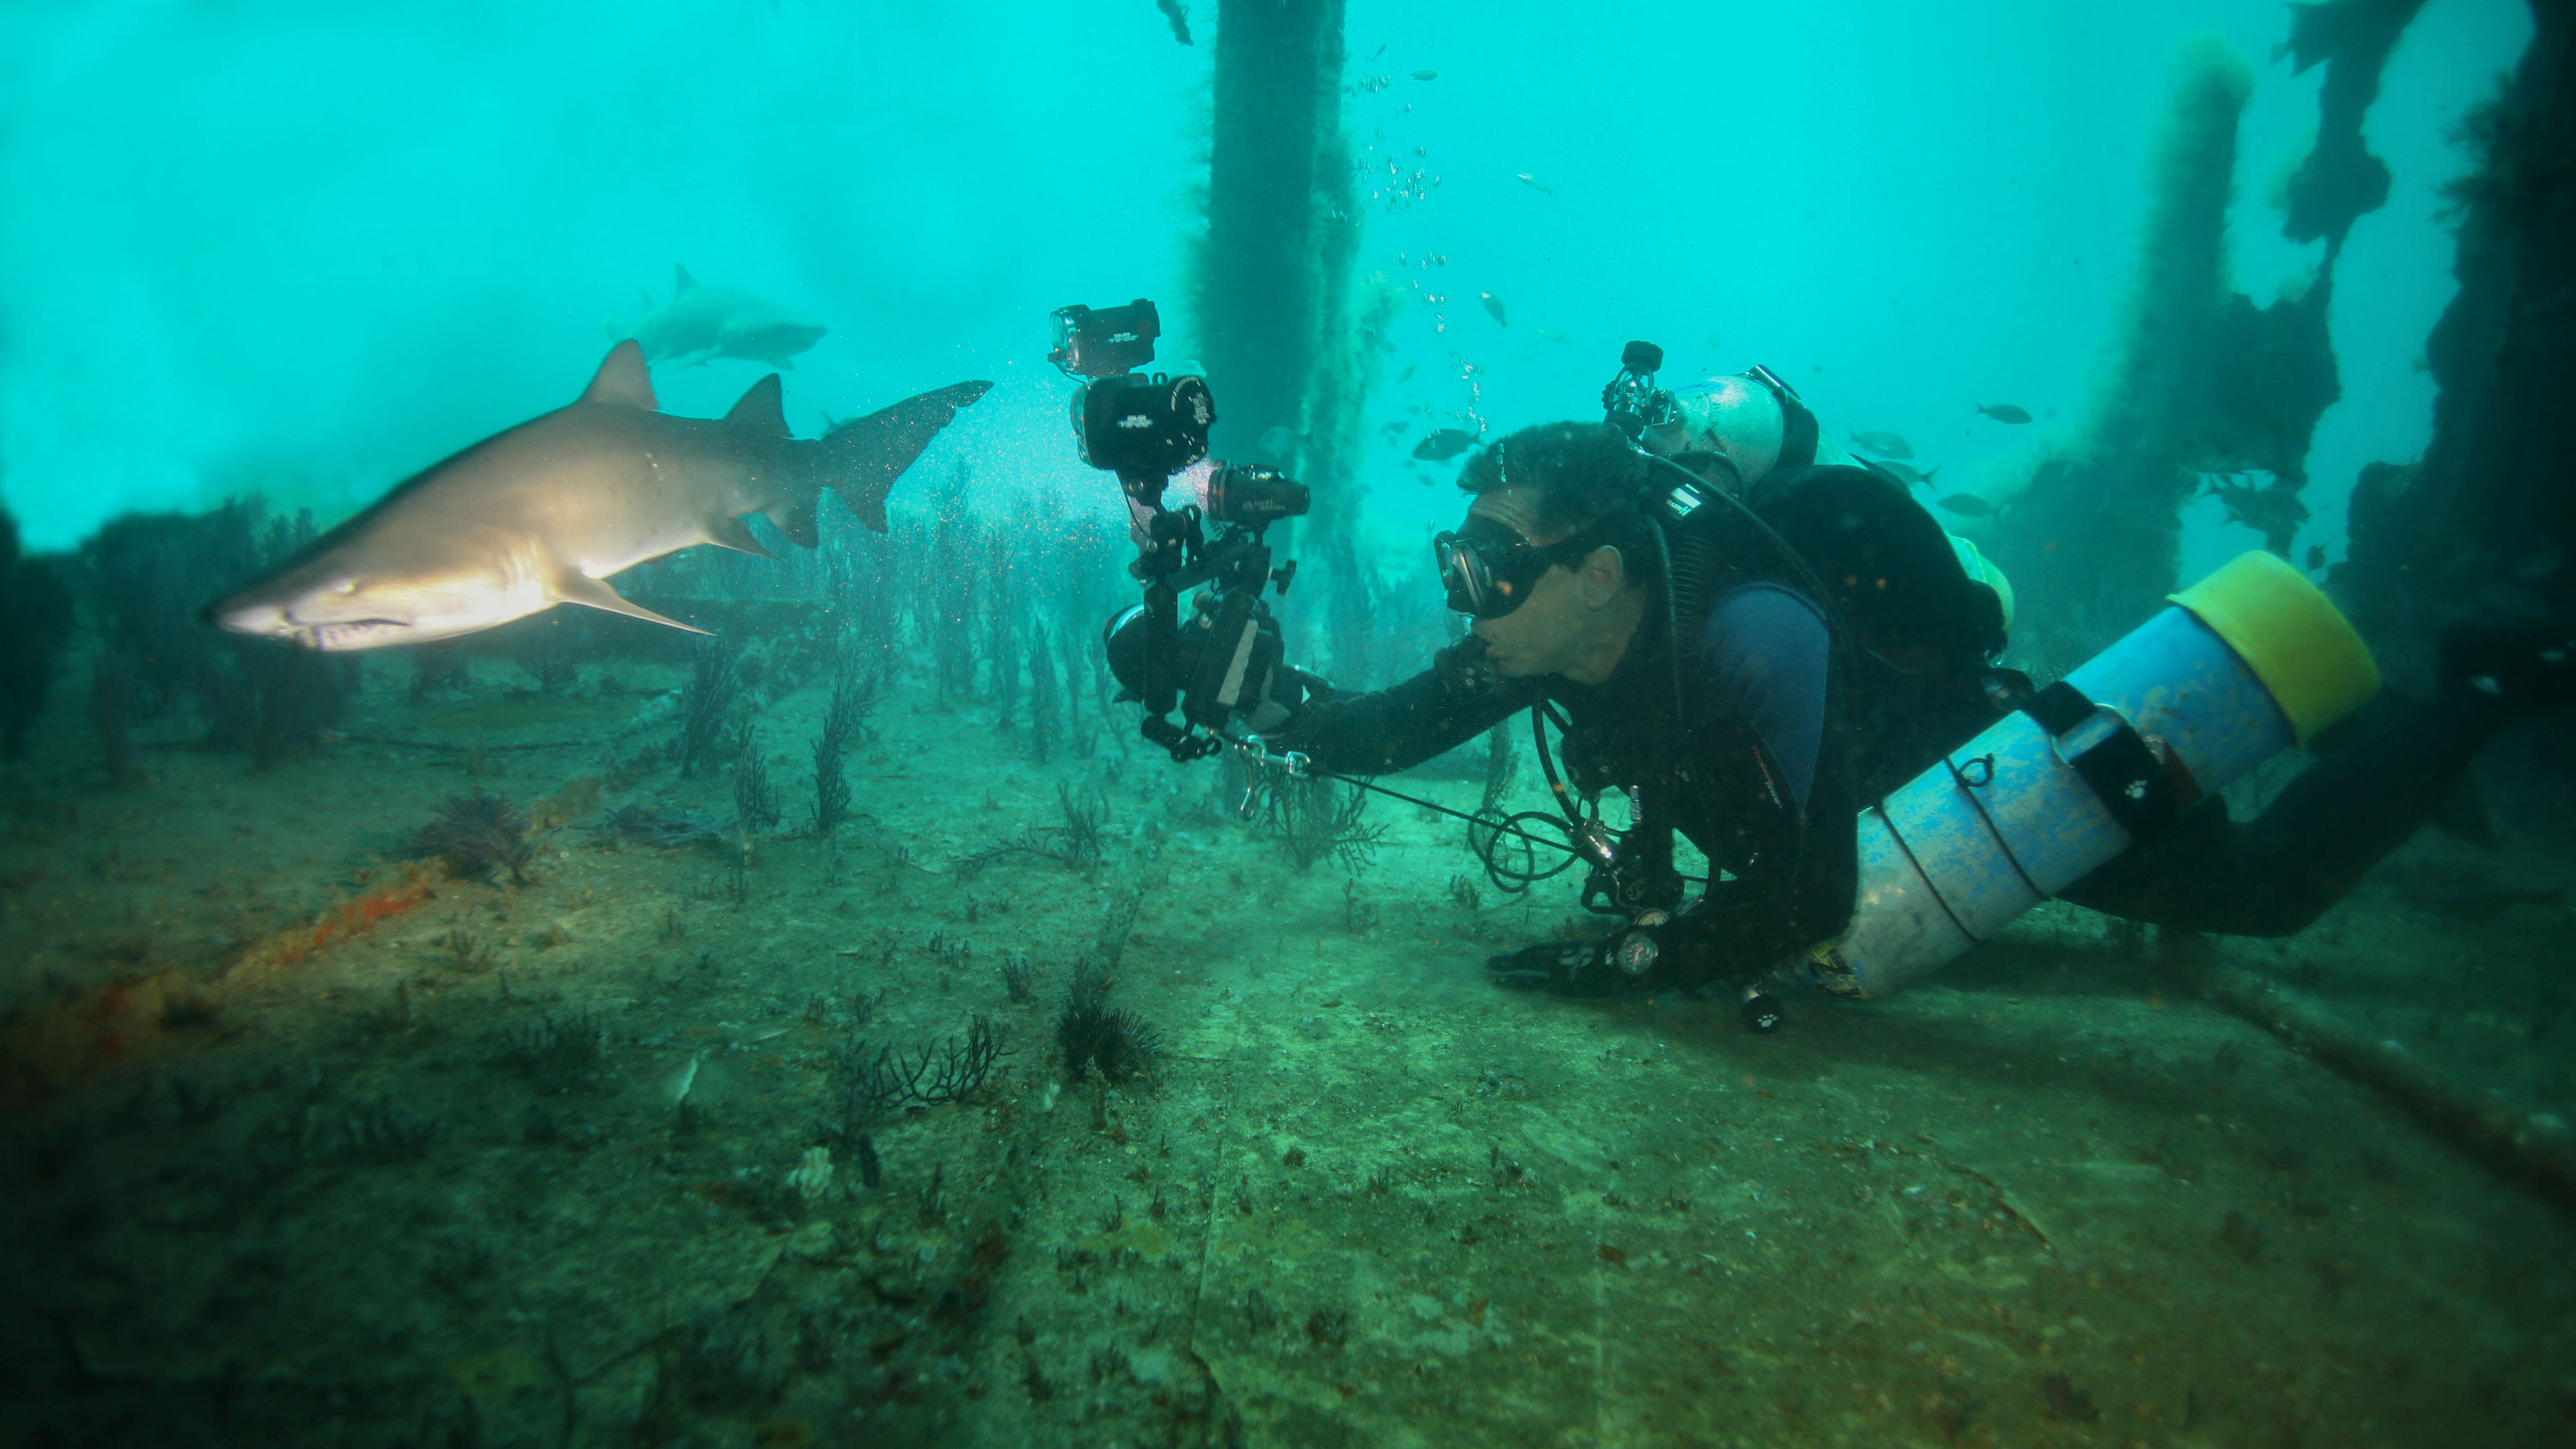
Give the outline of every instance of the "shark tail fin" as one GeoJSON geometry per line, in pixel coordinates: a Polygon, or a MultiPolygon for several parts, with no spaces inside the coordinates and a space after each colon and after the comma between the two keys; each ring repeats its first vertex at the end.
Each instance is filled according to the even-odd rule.
{"type": "Polygon", "coordinates": [[[961,408],[974,404],[993,386],[990,381],[967,381],[919,395],[838,426],[813,445],[810,464],[816,484],[834,489],[867,528],[881,534],[888,530],[885,501],[896,479],[912,464],[961,408]]]}

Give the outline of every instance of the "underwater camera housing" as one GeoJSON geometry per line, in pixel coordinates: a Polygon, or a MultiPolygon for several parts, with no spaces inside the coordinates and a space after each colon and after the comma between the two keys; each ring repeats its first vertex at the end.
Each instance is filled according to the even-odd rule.
{"type": "Polygon", "coordinates": [[[1140,298],[1123,307],[1096,309],[1078,304],[1057,309],[1052,315],[1056,328],[1056,346],[1049,352],[1049,361],[1070,375],[1091,379],[1109,378],[1132,372],[1142,363],[1153,361],[1153,343],[1160,335],[1158,308],[1149,300],[1140,298]]]}
{"type": "Polygon", "coordinates": [[[1630,341],[1621,352],[1621,372],[1603,388],[1602,399],[1606,420],[1635,442],[1646,428],[1667,425],[1680,415],[1674,393],[1654,386],[1665,357],[1660,346],[1646,341],[1630,341]]]}
{"type": "Polygon", "coordinates": [[[1072,403],[1072,423],[1086,464],[1118,475],[1140,551],[1129,571],[1144,585],[1143,603],[1111,621],[1104,643],[1128,696],[1145,704],[1142,734],[1181,761],[1201,757],[1226,746],[1239,709],[1250,706],[1281,666],[1279,633],[1260,597],[1273,584],[1284,594],[1295,574],[1293,560],[1274,570],[1264,533],[1271,523],[1308,512],[1310,490],[1274,469],[1214,463],[1203,503],[1167,507],[1163,498],[1173,476],[1205,458],[1216,408],[1205,380],[1191,373],[1147,374],[1160,319],[1152,301],[1139,299],[1121,308],[1063,307],[1053,313],[1057,341],[1048,358],[1067,375],[1087,380],[1072,403]],[[1185,650],[1177,603],[1182,591],[1212,585],[1212,601],[1203,599],[1185,650]]]}
{"type": "Polygon", "coordinates": [[[1139,298],[1126,306],[1101,310],[1073,304],[1052,313],[1057,338],[1048,360],[1069,376],[1086,380],[1072,402],[1072,424],[1086,464],[1117,474],[1127,495],[1140,503],[1155,503],[1168,478],[1205,457],[1216,410],[1204,380],[1187,371],[1175,376],[1137,370],[1153,360],[1155,339],[1160,336],[1159,313],[1152,301],[1139,298]]]}

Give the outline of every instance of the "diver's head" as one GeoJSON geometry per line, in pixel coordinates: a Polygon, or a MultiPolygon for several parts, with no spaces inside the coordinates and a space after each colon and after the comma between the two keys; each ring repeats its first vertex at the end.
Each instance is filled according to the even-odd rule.
{"type": "Polygon", "coordinates": [[[1644,429],[1638,444],[1648,451],[1668,457],[1688,453],[1717,453],[1727,458],[1746,485],[1759,481],[1777,464],[1784,442],[1785,424],[1779,399],[1766,387],[1748,376],[1723,376],[1675,389],[1676,417],[1669,422],[1644,429]]]}
{"type": "Polygon", "coordinates": [[[1608,676],[1646,612],[1657,556],[1654,526],[1643,508],[1651,464],[1616,429],[1604,424],[1560,423],[1517,431],[1476,455],[1461,474],[1460,488],[1474,497],[1460,529],[1439,535],[1434,544],[1451,608],[1468,615],[1497,672],[1509,678],[1556,674],[1592,684],[1608,676]]]}

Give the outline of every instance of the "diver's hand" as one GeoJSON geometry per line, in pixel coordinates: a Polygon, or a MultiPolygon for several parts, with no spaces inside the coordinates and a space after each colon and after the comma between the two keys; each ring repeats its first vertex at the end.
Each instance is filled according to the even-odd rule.
{"type": "Polygon", "coordinates": [[[1436,652],[1433,661],[1433,668],[1444,686],[1460,696],[1478,694],[1496,687],[1501,677],[1488,657],[1488,642],[1480,636],[1470,632],[1436,652]]]}
{"type": "Polygon", "coordinates": [[[1540,991],[1567,997],[1589,998],[1615,995],[1628,984],[1621,973],[1607,963],[1606,943],[1597,941],[1538,944],[1489,958],[1485,964],[1490,978],[1496,985],[1515,990],[1540,991]]]}

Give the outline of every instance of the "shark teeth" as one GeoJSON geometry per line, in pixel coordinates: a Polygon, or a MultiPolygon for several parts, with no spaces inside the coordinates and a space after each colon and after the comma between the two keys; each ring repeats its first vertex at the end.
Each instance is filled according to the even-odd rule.
{"type": "Polygon", "coordinates": [[[375,619],[341,623],[298,627],[292,631],[293,640],[303,646],[325,652],[362,646],[357,641],[377,639],[385,635],[403,632],[405,627],[396,621],[375,619]]]}

